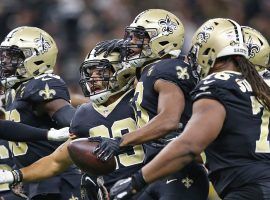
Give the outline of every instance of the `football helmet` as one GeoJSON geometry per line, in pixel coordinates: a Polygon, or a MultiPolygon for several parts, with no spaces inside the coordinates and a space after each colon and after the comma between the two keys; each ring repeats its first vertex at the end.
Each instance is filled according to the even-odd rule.
{"type": "Polygon", "coordinates": [[[163,57],[169,55],[176,57],[180,54],[184,41],[184,27],[180,19],[170,12],[162,9],[150,9],[144,11],[138,15],[130,25],[125,30],[125,41],[122,47],[126,48],[124,57],[128,60],[137,60],[134,66],[140,67],[142,63],[149,60],[158,59],[163,57]],[[134,48],[140,49],[140,53],[134,54],[134,48]],[[132,44],[133,37],[136,37],[137,42],[132,44]],[[141,62],[137,61],[140,60],[141,62]]]}
{"type": "Polygon", "coordinates": [[[46,72],[52,72],[54,66],[55,66],[58,50],[55,42],[51,36],[43,30],[35,27],[22,26],[15,29],[10,32],[5,38],[2,42],[0,48],[0,71],[1,81],[4,86],[12,87],[16,82],[27,80],[46,72]]]}
{"type": "Polygon", "coordinates": [[[102,104],[106,102],[110,96],[114,95],[122,91],[127,91],[132,86],[135,79],[135,68],[131,67],[126,63],[121,63],[120,58],[120,53],[116,52],[113,52],[106,57],[104,57],[104,53],[97,55],[95,53],[95,49],[93,49],[86,57],[80,68],[80,75],[81,77],[79,82],[83,92],[86,97],[90,97],[91,101],[96,104],[102,104]]]}
{"type": "Polygon", "coordinates": [[[247,46],[244,42],[243,34],[241,30],[241,26],[233,20],[229,19],[219,18],[214,18],[216,19],[211,19],[206,22],[200,27],[198,28],[193,37],[192,41],[192,45],[188,56],[192,64],[196,69],[200,76],[200,78],[204,78],[208,75],[211,68],[213,67],[216,60],[218,58],[231,55],[240,55],[249,58],[247,46]]]}
{"type": "Polygon", "coordinates": [[[269,61],[270,47],[268,42],[264,36],[258,31],[250,27],[244,26],[242,26],[242,29],[244,33],[244,39],[248,49],[249,56],[250,58],[249,59],[255,66],[257,71],[261,71],[267,68],[269,61]]]}

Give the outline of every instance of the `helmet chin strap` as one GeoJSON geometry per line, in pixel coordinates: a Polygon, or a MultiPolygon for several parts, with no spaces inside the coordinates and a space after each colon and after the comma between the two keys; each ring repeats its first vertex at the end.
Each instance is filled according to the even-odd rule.
{"type": "Polygon", "coordinates": [[[104,103],[108,100],[112,93],[110,92],[112,91],[105,91],[107,92],[102,92],[102,93],[91,96],[90,97],[91,102],[97,105],[103,104],[104,103]]]}
{"type": "Polygon", "coordinates": [[[130,80],[129,80],[127,84],[119,90],[118,90],[114,92],[109,91],[103,92],[102,93],[91,96],[90,97],[91,102],[97,105],[100,105],[104,103],[112,96],[124,91],[127,91],[133,84],[133,80],[134,82],[135,77],[130,80]]]}

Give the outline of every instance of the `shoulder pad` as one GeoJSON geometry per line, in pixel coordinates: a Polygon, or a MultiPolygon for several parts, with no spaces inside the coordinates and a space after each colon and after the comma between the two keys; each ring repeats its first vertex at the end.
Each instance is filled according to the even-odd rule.
{"type": "Polygon", "coordinates": [[[23,98],[26,99],[33,101],[31,102],[37,102],[35,103],[56,99],[64,99],[70,102],[70,98],[69,93],[67,87],[65,83],[59,76],[52,74],[43,74],[41,75],[36,77],[30,80],[26,83],[25,82],[24,89],[23,98]]]}

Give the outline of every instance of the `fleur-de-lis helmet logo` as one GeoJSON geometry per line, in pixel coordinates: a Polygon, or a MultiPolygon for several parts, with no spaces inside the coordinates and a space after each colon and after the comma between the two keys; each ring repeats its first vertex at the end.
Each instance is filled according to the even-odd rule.
{"type": "Polygon", "coordinates": [[[50,43],[46,40],[45,39],[43,35],[41,33],[40,36],[41,37],[34,39],[34,41],[38,47],[38,51],[42,54],[45,54],[43,53],[48,52],[48,49],[52,47],[51,46],[50,43]]]}
{"type": "Polygon", "coordinates": [[[200,43],[205,42],[205,44],[210,37],[210,32],[212,32],[214,28],[213,26],[204,26],[202,31],[197,34],[196,39],[200,41],[200,43]]]}
{"type": "Polygon", "coordinates": [[[171,20],[171,18],[167,15],[165,19],[160,19],[158,22],[158,23],[162,28],[162,34],[164,35],[168,35],[173,33],[173,31],[177,29],[177,24],[171,20]]]}
{"type": "Polygon", "coordinates": [[[255,57],[255,54],[258,53],[259,53],[260,49],[259,45],[255,44],[253,41],[251,36],[249,36],[248,41],[247,39],[246,44],[248,49],[248,53],[250,57],[251,58],[255,57]]]}

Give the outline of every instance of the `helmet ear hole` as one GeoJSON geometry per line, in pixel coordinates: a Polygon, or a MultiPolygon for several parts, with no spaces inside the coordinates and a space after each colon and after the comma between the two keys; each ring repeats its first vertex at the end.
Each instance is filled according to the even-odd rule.
{"type": "Polygon", "coordinates": [[[43,61],[38,61],[34,62],[36,65],[40,65],[44,63],[43,61]]]}
{"type": "Polygon", "coordinates": [[[208,55],[210,50],[210,48],[207,48],[203,53],[203,55],[208,55]]]}
{"type": "Polygon", "coordinates": [[[170,43],[167,41],[163,41],[158,43],[162,46],[168,45],[166,44],[170,43]]]}

